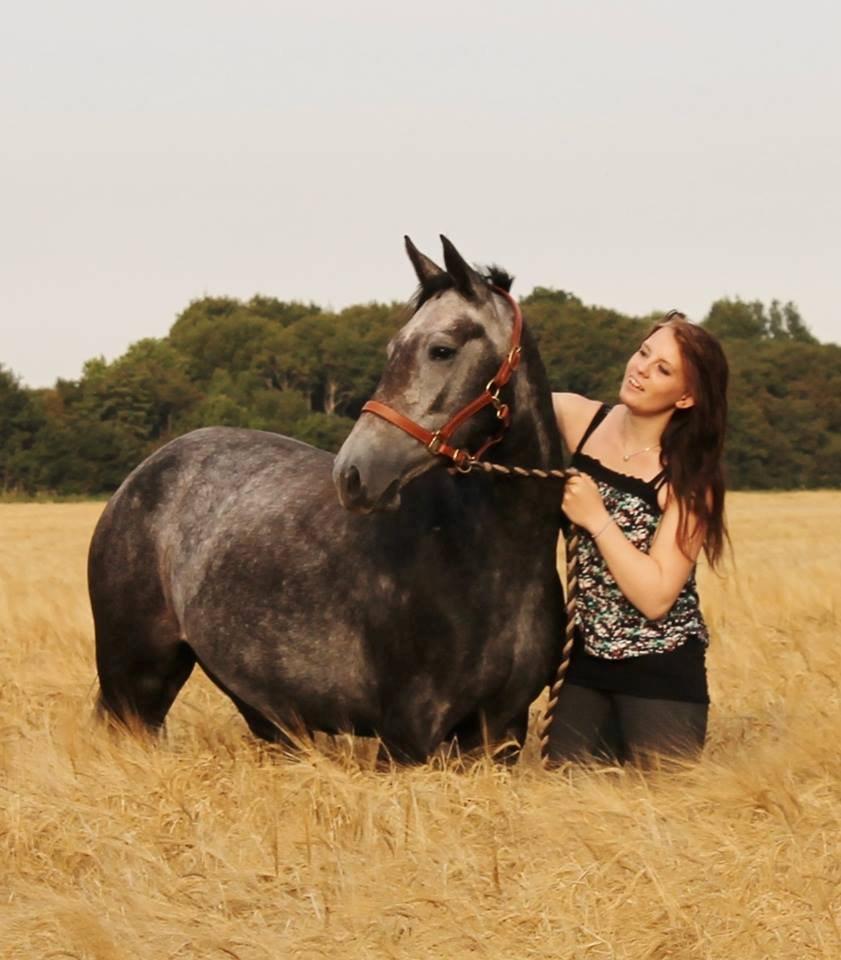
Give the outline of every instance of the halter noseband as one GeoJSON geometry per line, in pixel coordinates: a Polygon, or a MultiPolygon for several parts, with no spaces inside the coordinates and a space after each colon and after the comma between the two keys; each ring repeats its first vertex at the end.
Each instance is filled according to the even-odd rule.
{"type": "Polygon", "coordinates": [[[499,287],[491,285],[492,290],[505,298],[513,308],[514,316],[510,349],[496,373],[479,396],[454,414],[446,424],[437,430],[431,431],[421,426],[387,405],[376,400],[370,400],[365,403],[361,412],[374,414],[398,427],[425,445],[431,454],[450,458],[458,469],[469,471],[471,462],[477,460],[488,448],[502,439],[505,429],[510,425],[510,409],[500,398],[500,391],[508,382],[519,364],[521,354],[522,314],[517,301],[506,291],[499,287]],[[449,441],[460,426],[488,405],[492,405],[501,424],[500,431],[489,439],[475,454],[451,445],[449,441]]]}

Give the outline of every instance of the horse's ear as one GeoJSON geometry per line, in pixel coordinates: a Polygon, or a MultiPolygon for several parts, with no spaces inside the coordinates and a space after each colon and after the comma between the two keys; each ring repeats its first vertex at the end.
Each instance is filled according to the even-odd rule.
{"type": "Polygon", "coordinates": [[[436,264],[417,249],[407,234],[404,238],[406,251],[411,261],[418,279],[421,285],[425,284],[434,278],[443,275],[444,271],[436,264]]]}
{"type": "Polygon", "coordinates": [[[440,235],[444,251],[444,260],[447,271],[454,281],[455,289],[463,296],[468,299],[484,299],[488,293],[487,285],[482,278],[463,258],[446,236],[440,235]]]}

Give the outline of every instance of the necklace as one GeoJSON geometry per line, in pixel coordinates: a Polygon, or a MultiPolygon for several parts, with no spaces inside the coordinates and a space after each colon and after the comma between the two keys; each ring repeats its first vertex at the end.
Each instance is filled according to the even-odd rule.
{"type": "Polygon", "coordinates": [[[622,428],[623,449],[622,458],[623,462],[627,462],[631,459],[641,454],[655,450],[660,448],[660,444],[653,444],[637,450],[627,453],[625,452],[626,446],[626,418],[623,419],[622,428]]]}
{"type": "Polygon", "coordinates": [[[656,444],[632,452],[627,454],[623,453],[622,458],[623,462],[627,462],[634,457],[643,453],[659,449],[660,445],[656,444]]]}

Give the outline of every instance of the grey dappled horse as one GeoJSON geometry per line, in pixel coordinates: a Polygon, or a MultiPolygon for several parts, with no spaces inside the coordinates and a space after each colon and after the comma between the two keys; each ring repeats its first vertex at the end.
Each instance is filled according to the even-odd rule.
{"type": "MultiPolygon", "coordinates": [[[[95,623],[100,709],[121,721],[158,729],[196,662],[235,703],[254,735],[288,744],[285,732],[323,731],[378,735],[394,757],[422,761],[442,742],[456,737],[461,748],[525,738],[529,704],[555,673],[565,620],[555,555],[559,518],[559,488],[555,483],[458,473],[393,424],[367,413],[361,416],[337,457],[284,436],[246,429],[204,428],[180,437],[155,452],[129,475],[107,505],[93,536],[89,557],[89,587],[95,623]]],[[[484,390],[509,348],[512,328],[511,299],[472,269],[444,237],[446,272],[418,252],[407,239],[407,249],[421,284],[411,318],[389,344],[387,365],[374,397],[433,430],[484,390]]],[[[524,329],[521,365],[501,394],[511,410],[511,423],[492,458],[503,463],[557,468],[562,457],[545,372],[533,339],[524,329]]],[[[453,443],[475,451],[499,426],[489,406],[460,426],[453,443]]],[[[491,279],[507,288],[511,280],[496,271],[491,279]]]]}

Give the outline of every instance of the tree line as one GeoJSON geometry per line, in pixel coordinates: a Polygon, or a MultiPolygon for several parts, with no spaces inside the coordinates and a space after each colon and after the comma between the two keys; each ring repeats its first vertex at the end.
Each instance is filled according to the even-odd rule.
{"type": "MultiPolygon", "coordinates": [[[[87,361],[78,380],[58,379],[50,389],[26,389],[12,371],[0,364],[0,482],[3,492],[98,495],[114,491],[129,471],[156,448],[179,434],[206,425],[239,426],[280,432],[332,451],[339,447],[378,381],[388,340],[406,319],[405,305],[368,303],[331,313],[317,306],[257,295],[246,302],[226,297],[206,297],[193,302],[178,316],[166,337],[141,339],[111,363],[100,357],[87,361]]],[[[719,299],[701,322],[723,342],[731,367],[730,412],[726,457],[729,487],[753,489],[835,487],[841,483],[841,346],[818,343],[793,303],[719,299]]],[[[613,402],[627,358],[659,314],[637,317],[585,303],[569,292],[539,286],[521,301],[526,320],[537,338],[552,387],[613,402]]]]}

